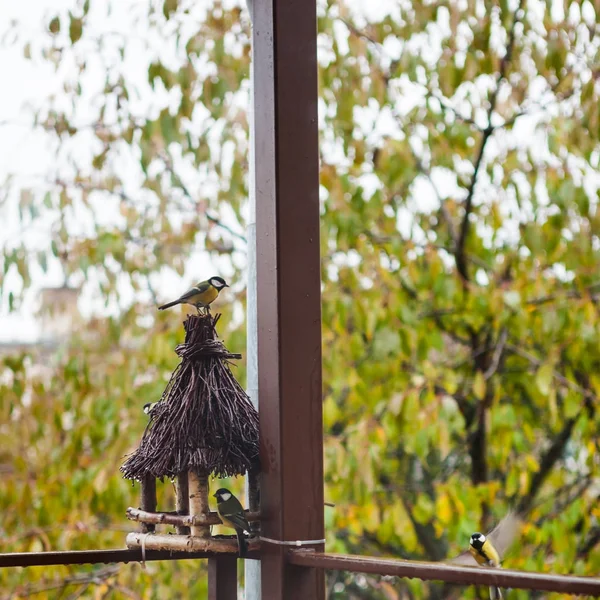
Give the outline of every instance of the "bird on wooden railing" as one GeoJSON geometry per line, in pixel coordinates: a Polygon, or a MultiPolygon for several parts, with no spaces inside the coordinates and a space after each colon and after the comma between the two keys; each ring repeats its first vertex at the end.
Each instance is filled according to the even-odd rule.
{"type": "Polygon", "coordinates": [[[247,552],[247,543],[245,537],[244,532],[250,533],[250,527],[245,515],[243,507],[239,501],[230,491],[225,488],[219,488],[214,495],[217,500],[217,511],[224,525],[234,529],[238,538],[239,556],[244,557],[247,552]]]}

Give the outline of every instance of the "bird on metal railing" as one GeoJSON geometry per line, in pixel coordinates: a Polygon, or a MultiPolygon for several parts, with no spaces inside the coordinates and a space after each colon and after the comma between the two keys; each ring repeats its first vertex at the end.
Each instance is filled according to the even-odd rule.
{"type": "MultiPolygon", "coordinates": [[[[499,568],[504,555],[514,540],[520,526],[521,520],[515,512],[511,512],[503,518],[493,530],[486,535],[476,532],[471,535],[469,549],[458,556],[447,561],[454,564],[460,564],[468,566],[474,566],[474,560],[477,565],[499,568]]],[[[490,600],[501,600],[503,596],[499,587],[490,586],[490,600]]]]}

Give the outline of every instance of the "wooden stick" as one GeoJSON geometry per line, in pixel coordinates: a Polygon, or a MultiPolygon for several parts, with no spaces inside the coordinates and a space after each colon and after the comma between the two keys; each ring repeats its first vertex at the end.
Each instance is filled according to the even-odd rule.
{"type": "MultiPolygon", "coordinates": [[[[145,511],[155,511],[157,506],[156,489],[156,478],[149,476],[145,476],[141,482],[141,509],[145,511]]],[[[156,529],[153,524],[142,523],[141,529],[143,533],[152,532],[156,529]]]]}
{"type": "MultiPolygon", "coordinates": [[[[145,549],[150,550],[168,550],[192,552],[201,551],[220,553],[238,554],[238,543],[235,536],[218,538],[204,538],[193,536],[186,536],[163,534],[146,534],[139,532],[131,532],[126,537],[126,544],[129,549],[141,548],[143,543],[145,549]]],[[[257,538],[251,538],[247,540],[250,551],[255,551],[260,549],[260,540],[257,538]]]]}
{"type": "MultiPolygon", "coordinates": [[[[190,515],[195,516],[204,515],[208,515],[210,511],[208,503],[208,476],[205,474],[198,474],[190,470],[188,474],[189,490],[188,496],[189,500],[190,515]]],[[[204,525],[193,525],[191,527],[191,532],[192,536],[206,538],[210,537],[210,526],[204,525]]]]}
{"type": "MultiPolygon", "coordinates": [[[[156,512],[150,512],[131,507],[129,507],[126,514],[128,519],[134,521],[152,524],[157,524],[174,525],[178,527],[187,527],[193,525],[218,525],[222,524],[221,520],[216,512],[209,512],[208,515],[178,515],[174,513],[156,512]]],[[[255,512],[244,511],[247,519],[250,522],[260,521],[260,514],[255,512]]]]}
{"type": "MultiPolygon", "coordinates": [[[[176,510],[179,515],[189,515],[189,490],[187,472],[182,472],[178,474],[176,482],[176,510]]],[[[189,527],[182,525],[177,525],[177,533],[181,535],[189,535],[190,531],[189,527]]]]}

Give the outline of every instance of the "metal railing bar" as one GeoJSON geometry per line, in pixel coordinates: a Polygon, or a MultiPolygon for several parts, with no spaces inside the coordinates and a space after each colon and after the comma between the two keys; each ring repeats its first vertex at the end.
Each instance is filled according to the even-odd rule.
{"type": "Polygon", "coordinates": [[[287,556],[288,562],[295,565],[330,570],[337,570],[412,578],[424,580],[435,580],[464,585],[482,585],[522,589],[539,590],[572,594],[600,596],[600,578],[583,577],[480,567],[467,567],[443,563],[411,561],[325,553],[302,550],[289,550],[287,556]]]}

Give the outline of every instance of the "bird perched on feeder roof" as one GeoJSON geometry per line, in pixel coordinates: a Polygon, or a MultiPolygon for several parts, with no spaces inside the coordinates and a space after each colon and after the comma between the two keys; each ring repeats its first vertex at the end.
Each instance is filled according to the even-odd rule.
{"type": "Polygon", "coordinates": [[[235,529],[238,540],[239,552],[240,557],[246,556],[247,551],[247,543],[244,534],[245,531],[250,533],[250,527],[245,514],[243,507],[239,501],[230,491],[225,488],[219,488],[214,495],[217,500],[217,511],[223,523],[227,526],[235,529]]]}
{"type": "Polygon", "coordinates": [[[218,297],[220,291],[225,287],[229,287],[223,278],[215,276],[205,281],[201,281],[177,299],[158,307],[160,311],[179,304],[189,304],[199,309],[209,310],[209,305],[218,297]]]}
{"type": "MultiPolygon", "coordinates": [[[[518,531],[521,520],[516,513],[511,512],[501,520],[499,524],[487,535],[477,532],[473,533],[470,538],[469,549],[448,562],[470,566],[474,566],[474,562],[478,565],[492,567],[500,567],[503,556],[514,540],[518,531]]],[[[499,600],[503,598],[500,588],[492,586],[490,590],[490,600],[499,600]]]]}
{"type": "Polygon", "coordinates": [[[158,402],[150,402],[143,405],[143,412],[148,415],[151,416],[152,412],[156,407],[158,404],[158,402]]]}

